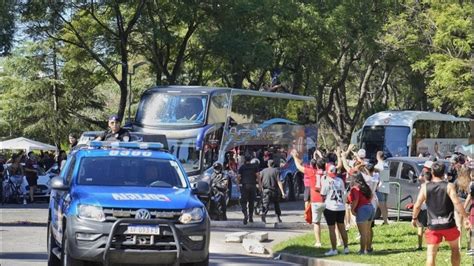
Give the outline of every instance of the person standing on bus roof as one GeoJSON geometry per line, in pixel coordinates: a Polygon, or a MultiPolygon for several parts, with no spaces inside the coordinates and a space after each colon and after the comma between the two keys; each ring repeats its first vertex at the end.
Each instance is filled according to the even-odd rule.
{"type": "Polygon", "coordinates": [[[126,142],[130,141],[130,135],[129,131],[121,127],[120,118],[116,115],[111,115],[108,120],[108,124],[109,128],[108,130],[103,132],[97,139],[97,140],[102,141],[121,141],[126,142]]]}
{"type": "Polygon", "coordinates": [[[244,163],[239,169],[237,178],[237,182],[241,185],[241,197],[240,201],[242,209],[244,215],[243,224],[245,225],[249,222],[253,223],[253,219],[254,205],[256,197],[257,182],[261,186],[261,181],[259,173],[258,165],[252,164],[251,161],[252,157],[247,155],[244,163]]]}

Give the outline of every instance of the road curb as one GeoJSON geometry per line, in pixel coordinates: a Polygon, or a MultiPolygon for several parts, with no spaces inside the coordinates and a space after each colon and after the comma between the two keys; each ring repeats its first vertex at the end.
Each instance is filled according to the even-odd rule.
{"type": "Polygon", "coordinates": [[[294,222],[292,223],[269,223],[257,222],[249,223],[246,225],[243,224],[242,221],[211,221],[211,227],[218,228],[250,228],[273,229],[311,229],[312,225],[303,222],[299,223],[294,222]]]}
{"type": "Polygon", "coordinates": [[[304,256],[291,254],[282,252],[284,253],[277,253],[276,256],[281,260],[305,266],[369,266],[373,264],[364,264],[351,262],[347,262],[334,260],[330,260],[318,258],[304,256]]]}
{"type": "Polygon", "coordinates": [[[42,227],[42,226],[46,227],[47,225],[47,223],[45,222],[34,222],[20,221],[17,221],[13,222],[0,222],[0,226],[23,226],[42,227]]]}

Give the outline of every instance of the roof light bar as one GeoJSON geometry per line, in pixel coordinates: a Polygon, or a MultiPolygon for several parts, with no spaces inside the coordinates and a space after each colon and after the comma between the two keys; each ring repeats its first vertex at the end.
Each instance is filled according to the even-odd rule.
{"type": "Polygon", "coordinates": [[[116,148],[137,149],[143,149],[160,150],[164,148],[164,146],[162,143],[154,142],[118,142],[96,141],[92,141],[89,143],[89,147],[96,148],[116,148]]]}

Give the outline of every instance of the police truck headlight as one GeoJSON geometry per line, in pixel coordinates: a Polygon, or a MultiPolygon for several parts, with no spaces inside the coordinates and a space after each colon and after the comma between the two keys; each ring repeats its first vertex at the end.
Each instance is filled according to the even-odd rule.
{"type": "Polygon", "coordinates": [[[78,217],[84,219],[92,220],[97,221],[101,221],[99,222],[105,221],[105,215],[103,211],[102,207],[90,205],[79,205],[78,210],[78,217]]]}
{"type": "Polygon", "coordinates": [[[202,209],[203,208],[191,208],[193,209],[189,209],[183,210],[181,215],[179,219],[179,221],[183,224],[198,223],[202,221],[204,217],[204,213],[202,209]]]}

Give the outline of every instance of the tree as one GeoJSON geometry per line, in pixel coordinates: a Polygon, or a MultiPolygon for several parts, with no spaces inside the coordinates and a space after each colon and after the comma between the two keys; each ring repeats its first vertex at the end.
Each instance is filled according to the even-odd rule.
{"type": "MultiPolygon", "coordinates": [[[[85,112],[89,109],[100,109],[103,103],[97,95],[88,93],[84,88],[93,87],[95,82],[103,82],[93,78],[95,74],[91,73],[86,80],[83,76],[76,76],[81,72],[77,66],[71,66],[67,62],[61,72],[64,81],[56,79],[52,63],[51,44],[47,42],[27,43],[13,51],[12,55],[2,61],[1,66],[5,69],[0,81],[0,86],[2,90],[0,96],[0,114],[5,123],[9,125],[9,131],[14,135],[23,135],[60,146],[61,139],[65,139],[71,129],[77,129],[90,128],[88,124],[76,118],[81,112],[85,112]],[[55,103],[53,91],[55,86],[61,86],[58,96],[57,107],[55,103]]],[[[4,135],[10,134],[4,131],[4,135]]]]}
{"type": "Polygon", "coordinates": [[[65,2],[50,6],[43,5],[36,3],[28,3],[33,5],[38,4],[44,10],[52,12],[53,16],[59,18],[62,27],[58,34],[44,27],[44,33],[48,35],[50,38],[81,50],[86,58],[95,60],[96,62],[118,86],[120,90],[120,99],[117,111],[118,116],[122,119],[124,115],[127,101],[128,91],[129,55],[130,57],[129,42],[132,34],[145,6],[145,0],[135,2],[119,1],[112,1],[103,3],[89,2],[85,3],[65,2]],[[115,71],[117,66],[120,71],[115,71]]]}
{"type": "Polygon", "coordinates": [[[451,112],[463,115],[472,116],[474,112],[472,105],[474,101],[474,93],[472,89],[473,78],[471,52],[474,40],[474,34],[472,30],[472,21],[473,9],[472,5],[461,2],[455,3],[437,3],[423,4],[418,2],[404,5],[402,12],[391,17],[386,26],[386,32],[383,39],[384,44],[387,48],[398,52],[400,60],[403,64],[407,77],[403,80],[411,80],[412,88],[418,85],[419,97],[423,106],[407,106],[409,107],[424,110],[436,110],[444,113],[451,112]]]}
{"type": "Polygon", "coordinates": [[[15,29],[15,1],[11,0],[0,1],[0,55],[6,55],[10,52],[12,45],[15,29]]]}

